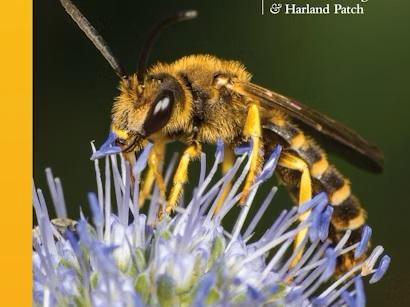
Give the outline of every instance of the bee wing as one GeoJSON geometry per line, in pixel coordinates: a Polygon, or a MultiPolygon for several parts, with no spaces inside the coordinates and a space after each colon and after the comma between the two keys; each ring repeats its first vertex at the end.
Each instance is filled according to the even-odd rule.
{"type": "Polygon", "coordinates": [[[233,91],[257,100],[264,108],[276,108],[322,135],[326,136],[337,145],[343,145],[347,149],[356,153],[366,160],[366,162],[372,165],[368,168],[374,171],[381,171],[383,163],[383,153],[377,146],[370,143],[356,132],[333,119],[301,103],[277,93],[266,89],[250,82],[235,82],[229,86],[233,91]]]}

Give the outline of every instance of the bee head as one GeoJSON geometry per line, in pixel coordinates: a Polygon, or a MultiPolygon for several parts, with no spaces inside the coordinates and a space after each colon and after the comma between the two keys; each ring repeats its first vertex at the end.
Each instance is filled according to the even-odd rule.
{"type": "Polygon", "coordinates": [[[100,148],[98,157],[102,156],[101,148],[105,145],[110,147],[108,154],[119,152],[129,152],[141,149],[145,140],[149,140],[157,135],[164,134],[180,129],[189,121],[191,113],[187,107],[186,102],[186,92],[180,80],[170,74],[165,73],[148,75],[144,78],[144,82],[138,82],[137,76],[133,75],[127,78],[122,79],[119,87],[120,95],[115,99],[112,110],[112,122],[110,135],[104,145],[100,148]]]}

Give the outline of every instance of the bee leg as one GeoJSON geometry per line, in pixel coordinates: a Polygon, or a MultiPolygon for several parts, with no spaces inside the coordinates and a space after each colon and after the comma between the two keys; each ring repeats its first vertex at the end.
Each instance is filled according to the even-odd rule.
{"type": "Polygon", "coordinates": [[[263,162],[263,156],[261,153],[263,146],[261,138],[261,127],[259,109],[256,104],[252,103],[249,106],[243,134],[246,139],[252,139],[252,147],[250,157],[250,166],[249,171],[247,175],[243,189],[240,200],[240,204],[244,203],[249,193],[250,188],[253,183],[256,176],[260,169],[263,162]]]}
{"type": "Polygon", "coordinates": [[[148,159],[148,169],[146,173],[140,190],[139,199],[139,206],[142,207],[146,199],[151,193],[152,186],[155,180],[159,188],[160,194],[162,199],[165,200],[165,196],[166,190],[164,180],[161,173],[161,162],[163,161],[165,154],[165,143],[160,141],[154,142],[153,148],[150,153],[148,159]]]}
{"type": "Polygon", "coordinates": [[[199,156],[201,150],[201,146],[198,142],[194,142],[186,148],[180,160],[174,176],[173,178],[173,182],[170,194],[168,198],[166,209],[166,213],[170,213],[175,207],[179,199],[182,189],[188,178],[188,167],[191,160],[199,156]]]}
{"type": "MultiPolygon", "coordinates": [[[[225,143],[224,150],[224,158],[222,164],[222,173],[225,174],[233,166],[234,162],[234,153],[231,147],[230,147],[226,144],[225,143]]],[[[217,213],[222,205],[232,186],[232,181],[229,181],[226,185],[221,195],[218,200],[213,213],[217,213]]]]}
{"type": "MultiPolygon", "coordinates": [[[[288,152],[282,152],[282,153],[278,162],[280,166],[299,171],[301,172],[300,186],[299,190],[298,203],[300,205],[305,202],[312,198],[312,185],[310,172],[307,163],[300,158],[288,152]]],[[[299,232],[296,236],[295,241],[295,248],[303,241],[307,234],[308,230],[307,227],[299,232]]],[[[292,266],[297,263],[302,255],[303,251],[303,247],[292,261],[292,266]]],[[[307,211],[299,217],[299,221],[304,221],[309,215],[311,211],[307,211]]]]}

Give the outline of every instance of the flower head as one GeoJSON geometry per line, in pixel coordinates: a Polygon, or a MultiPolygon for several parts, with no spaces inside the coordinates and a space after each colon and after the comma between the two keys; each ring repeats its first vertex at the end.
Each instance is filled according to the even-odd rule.
{"type": "MultiPolygon", "coordinates": [[[[335,281],[331,281],[338,256],[352,251],[360,257],[371,234],[370,227],[363,231],[362,242],[346,247],[350,231],[334,246],[327,239],[332,210],[324,193],[319,194],[302,206],[284,210],[261,236],[256,237],[254,230],[271,203],[277,188],[272,188],[253,216],[248,215],[258,189],[273,174],[280,152],[280,146],[275,149],[253,186],[246,202],[241,208],[234,225],[230,230],[222,224],[227,213],[239,202],[241,185],[249,168],[246,151],[242,150],[233,167],[215,183],[211,184],[223,155],[222,145],[219,143],[212,168],[206,172],[206,154],[201,154],[201,173],[192,197],[186,206],[177,208],[174,215],[158,218],[158,211],[162,209],[158,187],[152,192],[148,213],[142,213],[137,205],[140,176],[145,167],[151,146],[145,147],[132,169],[120,156],[105,157],[104,177],[101,173],[98,160],[94,160],[97,177],[97,194],[90,193],[88,198],[92,214],[91,220],[82,215],[77,222],[67,219],[61,183],[47,170],[50,188],[58,219],[50,220],[42,191],[33,187],[33,202],[38,224],[33,233],[33,297],[36,305],[133,306],[247,306],[251,305],[322,306],[336,305],[363,306],[365,301],[362,276],[372,275],[370,282],[377,282],[387,269],[391,258],[384,256],[377,269],[375,266],[384,249],[378,245],[366,260],[358,264],[335,281]],[[233,178],[233,185],[218,211],[214,210],[228,181],[233,178]],[[303,245],[293,248],[294,237],[303,229],[309,229],[303,245]],[[116,208],[115,214],[111,201],[111,187],[113,183],[116,208]],[[299,217],[308,210],[312,210],[309,218],[300,222],[299,217]],[[131,172],[136,180],[134,186],[129,180],[131,172]],[[294,263],[295,256],[301,253],[301,257],[294,263]]],[[[165,182],[169,180],[174,165],[175,158],[166,169],[165,182]]]]}

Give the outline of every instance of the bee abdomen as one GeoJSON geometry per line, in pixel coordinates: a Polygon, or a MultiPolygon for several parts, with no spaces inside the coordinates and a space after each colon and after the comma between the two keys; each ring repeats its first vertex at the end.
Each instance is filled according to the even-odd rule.
{"type": "MultiPolygon", "coordinates": [[[[343,237],[345,230],[350,229],[352,232],[346,245],[349,246],[360,241],[362,231],[366,218],[366,213],[359,201],[351,192],[349,180],[342,175],[335,167],[328,162],[325,152],[312,140],[306,136],[303,132],[287,120],[283,120],[263,125],[264,130],[263,135],[266,148],[264,152],[270,152],[273,146],[279,143],[283,146],[283,149],[294,154],[303,160],[308,165],[312,179],[312,189],[314,194],[324,191],[328,196],[330,203],[334,209],[329,234],[329,238],[335,245],[343,237]]],[[[276,173],[284,184],[286,185],[292,197],[297,201],[299,192],[301,176],[300,172],[278,165],[276,173]]],[[[351,268],[357,262],[363,259],[355,259],[353,251],[345,254],[337,259],[337,264],[336,275],[345,272],[351,268]]]]}
{"type": "MultiPolygon", "coordinates": [[[[328,196],[330,204],[334,206],[334,212],[332,218],[332,224],[336,231],[340,231],[348,229],[358,229],[365,223],[366,215],[365,211],[361,206],[359,201],[351,192],[349,180],[342,175],[335,167],[328,162],[325,152],[312,140],[293,124],[286,120],[279,125],[278,124],[270,123],[263,125],[265,142],[269,148],[278,142],[283,145],[285,150],[294,154],[302,159],[309,167],[312,179],[313,187],[313,193],[326,192],[328,196]]],[[[296,200],[299,192],[301,174],[297,171],[278,166],[277,173],[282,182],[286,185],[296,200]]]]}

